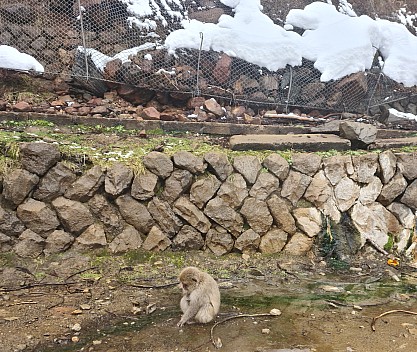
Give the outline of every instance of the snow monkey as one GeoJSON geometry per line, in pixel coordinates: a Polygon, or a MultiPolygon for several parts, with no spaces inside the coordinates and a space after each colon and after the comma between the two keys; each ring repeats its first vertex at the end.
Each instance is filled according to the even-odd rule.
{"type": "Polygon", "coordinates": [[[183,292],[183,296],[180,302],[180,306],[183,314],[177,325],[181,328],[185,323],[193,321],[200,323],[206,323],[212,321],[218,313],[220,305],[220,294],[218,286],[215,280],[207,273],[201,271],[195,267],[186,267],[181,272],[179,276],[180,286],[183,292]]]}

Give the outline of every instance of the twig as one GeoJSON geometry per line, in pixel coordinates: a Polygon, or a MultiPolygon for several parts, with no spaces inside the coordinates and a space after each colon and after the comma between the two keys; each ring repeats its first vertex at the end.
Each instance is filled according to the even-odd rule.
{"type": "Polygon", "coordinates": [[[13,303],[7,306],[15,306],[19,305],[32,304],[37,304],[39,303],[34,301],[30,300],[32,301],[25,301],[13,303]]]}
{"type": "Polygon", "coordinates": [[[376,320],[380,318],[389,314],[398,313],[402,313],[414,315],[417,315],[417,312],[410,311],[404,310],[392,310],[383,313],[376,317],[374,317],[372,321],[371,326],[372,331],[375,331],[375,328],[376,320]]]}
{"type": "Polygon", "coordinates": [[[61,286],[65,285],[78,284],[78,282],[66,282],[62,283],[37,283],[29,284],[16,288],[8,288],[2,287],[0,288],[0,292],[8,292],[17,291],[21,290],[26,289],[37,287],[48,286],[61,286]]]}
{"type": "Polygon", "coordinates": [[[153,289],[164,288],[174,286],[178,284],[178,282],[173,282],[175,283],[171,283],[159,285],[150,285],[132,284],[128,284],[128,286],[130,286],[138,288],[149,289],[153,289]]]}
{"type": "Polygon", "coordinates": [[[219,348],[215,341],[214,340],[213,332],[214,332],[215,327],[227,321],[234,319],[245,317],[262,317],[264,316],[275,317],[279,315],[268,313],[261,313],[259,314],[242,314],[228,317],[220,321],[215,323],[211,328],[210,333],[210,339],[213,345],[217,348],[219,348]]]}
{"type": "Polygon", "coordinates": [[[96,267],[89,267],[91,268],[84,269],[75,273],[74,273],[69,276],[64,280],[65,282],[71,278],[77,275],[85,272],[90,270],[94,270],[98,268],[96,267]]]}

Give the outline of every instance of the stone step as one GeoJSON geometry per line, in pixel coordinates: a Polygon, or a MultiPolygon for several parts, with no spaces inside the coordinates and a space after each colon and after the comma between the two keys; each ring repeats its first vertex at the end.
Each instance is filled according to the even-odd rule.
{"type": "Polygon", "coordinates": [[[373,145],[372,144],[372,149],[390,149],[406,147],[417,147],[417,136],[412,136],[414,137],[397,138],[383,139],[377,139],[373,145]]]}
{"type": "Polygon", "coordinates": [[[256,134],[258,135],[235,135],[230,138],[230,148],[233,150],[245,151],[243,150],[286,150],[290,149],[294,150],[311,151],[320,151],[337,150],[342,151],[351,149],[351,142],[348,140],[332,134],[298,134],[276,135],[256,134]]]}

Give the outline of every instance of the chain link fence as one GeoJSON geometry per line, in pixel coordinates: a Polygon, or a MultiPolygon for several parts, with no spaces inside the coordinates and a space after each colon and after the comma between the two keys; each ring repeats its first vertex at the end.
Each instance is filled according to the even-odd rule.
{"type": "MultiPolygon", "coordinates": [[[[273,72],[240,59],[216,52],[192,49],[177,50],[176,55],[170,55],[163,46],[164,40],[168,34],[181,27],[181,20],[193,18],[205,22],[216,23],[221,14],[231,14],[231,10],[216,0],[154,0],[135,2],[142,5],[136,8],[131,0],[22,0],[18,2],[10,0],[2,0],[0,6],[0,44],[10,45],[34,57],[44,65],[46,73],[68,75],[98,95],[119,85],[124,84],[155,91],[219,97],[234,103],[256,104],[278,107],[288,111],[289,107],[301,107],[334,111],[367,112],[374,107],[416,95],[416,88],[406,88],[383,75],[376,59],[374,67],[367,72],[356,73],[336,81],[320,82],[320,73],[310,61],[304,60],[302,66],[290,67],[273,72]]],[[[202,44],[205,38],[201,35],[202,44]]]]}

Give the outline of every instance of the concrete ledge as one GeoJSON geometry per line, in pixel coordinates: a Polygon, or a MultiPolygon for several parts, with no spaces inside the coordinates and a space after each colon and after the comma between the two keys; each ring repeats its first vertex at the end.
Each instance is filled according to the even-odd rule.
{"type": "Polygon", "coordinates": [[[230,148],[233,150],[238,150],[242,151],[249,150],[289,150],[287,149],[306,151],[320,151],[337,150],[342,151],[351,149],[351,143],[350,141],[331,134],[294,134],[290,135],[238,135],[230,137],[230,148]]]}
{"type": "Polygon", "coordinates": [[[412,136],[414,137],[397,138],[385,139],[377,139],[373,145],[372,144],[372,149],[390,149],[406,147],[413,147],[411,146],[417,147],[417,136],[412,136]]]}

